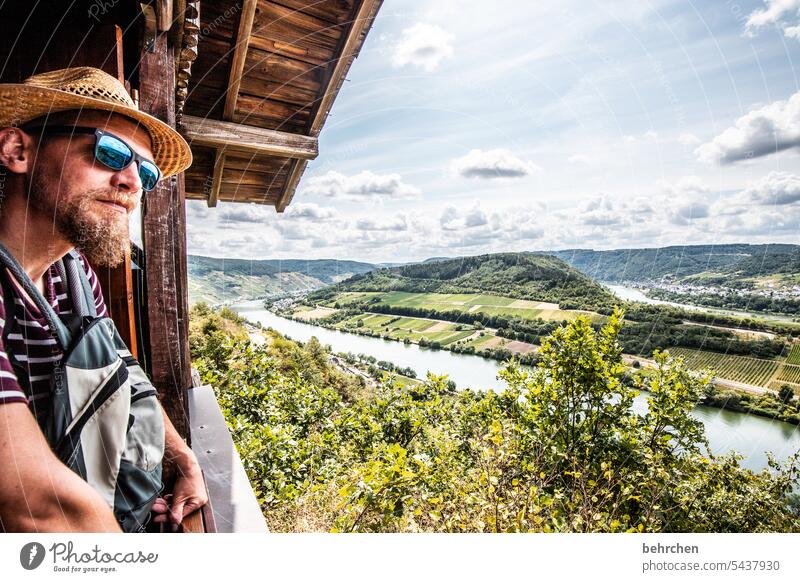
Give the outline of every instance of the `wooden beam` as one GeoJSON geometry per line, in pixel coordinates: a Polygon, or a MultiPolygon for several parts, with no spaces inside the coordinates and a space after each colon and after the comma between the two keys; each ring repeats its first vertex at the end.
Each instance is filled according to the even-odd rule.
{"type": "Polygon", "coordinates": [[[318,136],[351,65],[361,48],[364,38],[371,26],[383,0],[363,0],[358,10],[345,41],[342,49],[338,54],[340,55],[328,82],[325,93],[316,111],[310,127],[310,135],[318,136]]]}
{"type": "Polygon", "coordinates": [[[243,0],[233,57],[231,61],[231,66],[228,86],[223,113],[223,119],[231,121],[235,112],[242,76],[244,72],[245,62],[257,4],[257,0],[243,0]]]}
{"type": "Polygon", "coordinates": [[[131,256],[127,254],[122,264],[114,268],[104,267],[99,267],[95,269],[111,317],[114,321],[121,338],[125,342],[134,358],[139,359],[135,313],[133,286],[131,270],[131,256]]]}
{"type": "Polygon", "coordinates": [[[184,115],[179,126],[180,131],[191,145],[199,145],[240,152],[286,157],[310,160],[318,156],[318,140],[314,137],[266,129],[223,121],[184,115]]]}
{"type": "Polygon", "coordinates": [[[307,165],[307,161],[303,160],[297,160],[287,180],[283,190],[276,203],[275,207],[277,212],[283,213],[293,197],[302,175],[307,165]]]}
{"type": "MultiPolygon", "coordinates": [[[[147,196],[143,210],[143,234],[146,262],[147,307],[149,330],[151,380],[159,392],[162,405],[181,436],[189,440],[189,422],[186,390],[191,386],[191,370],[188,345],[188,291],[186,257],[186,227],[183,173],[174,178],[162,180],[147,196]]],[[[167,34],[163,33],[155,37],[151,53],[143,46],[139,68],[139,108],[170,125],[175,125],[175,98],[174,50],[167,44],[167,34]]]]}
{"type": "Polygon", "coordinates": [[[216,150],[211,189],[208,196],[208,201],[207,203],[209,207],[215,207],[217,204],[220,189],[222,181],[223,171],[225,163],[225,154],[223,149],[216,150]]]}
{"type": "MultiPolygon", "coordinates": [[[[371,26],[383,0],[363,0],[357,11],[351,26],[339,52],[339,58],[329,77],[324,94],[310,120],[309,135],[316,138],[319,134],[353,61],[360,50],[365,37],[371,26]]],[[[290,203],[307,164],[298,160],[286,183],[284,190],[276,202],[276,212],[283,212],[290,203]]]]}
{"type": "Polygon", "coordinates": [[[158,30],[161,32],[167,32],[172,28],[173,20],[173,0],[158,0],[157,3],[156,11],[158,22],[158,30]]]}

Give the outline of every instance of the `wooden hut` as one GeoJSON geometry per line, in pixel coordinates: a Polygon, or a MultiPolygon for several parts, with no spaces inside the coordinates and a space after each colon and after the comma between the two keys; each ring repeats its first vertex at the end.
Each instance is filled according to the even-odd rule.
{"type": "Polygon", "coordinates": [[[318,138],[333,102],[377,14],[382,0],[147,0],[75,0],[55,11],[50,3],[9,0],[0,4],[0,82],[19,82],[32,74],[73,66],[95,66],[121,79],[141,109],[178,128],[191,144],[195,163],[183,174],[163,182],[147,196],[142,208],[141,245],[123,267],[98,272],[111,314],[121,334],[148,372],[174,425],[194,448],[203,467],[211,502],[204,512],[187,521],[189,531],[264,531],[263,520],[210,388],[193,385],[188,342],[188,298],[185,199],[198,199],[214,207],[218,201],[268,204],[281,213],[290,203],[306,165],[318,155],[318,138]]]}

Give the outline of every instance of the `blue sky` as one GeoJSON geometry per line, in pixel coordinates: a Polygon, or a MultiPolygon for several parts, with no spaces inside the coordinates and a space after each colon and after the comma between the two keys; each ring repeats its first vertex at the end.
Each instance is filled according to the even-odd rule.
{"type": "Polygon", "coordinates": [[[640,2],[569,0],[542,2],[462,0],[386,0],[320,136],[320,157],[309,165],[290,208],[280,216],[270,207],[223,203],[211,210],[200,202],[187,202],[189,247],[192,254],[248,258],[333,258],[385,262],[508,251],[580,248],[598,249],[726,242],[800,242],[800,0],[691,2],[681,1],[640,2]]]}

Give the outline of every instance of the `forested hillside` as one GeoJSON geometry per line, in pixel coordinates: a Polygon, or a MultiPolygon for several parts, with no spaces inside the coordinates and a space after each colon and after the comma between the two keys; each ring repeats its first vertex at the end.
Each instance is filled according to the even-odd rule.
{"type": "Polygon", "coordinates": [[[190,302],[204,301],[214,303],[230,300],[240,301],[250,299],[313,290],[343,280],[355,274],[364,273],[376,268],[375,265],[353,261],[343,261],[327,259],[317,260],[262,260],[224,259],[189,255],[188,260],[189,288],[190,302]]]}
{"type": "Polygon", "coordinates": [[[694,245],[657,248],[623,249],[600,251],[581,249],[572,249],[544,253],[558,257],[582,272],[597,280],[610,282],[656,280],[666,276],[678,280],[703,274],[717,284],[737,278],[761,276],[777,273],[800,273],[800,246],[785,244],[750,245],[746,244],[726,244],[722,245],[694,245]]]}
{"type": "Polygon", "coordinates": [[[502,253],[441,260],[376,270],[350,279],[312,295],[311,299],[319,299],[343,291],[400,291],[426,293],[493,293],[509,297],[557,303],[563,309],[608,309],[616,302],[614,296],[603,287],[556,257],[522,253],[502,253]]]}

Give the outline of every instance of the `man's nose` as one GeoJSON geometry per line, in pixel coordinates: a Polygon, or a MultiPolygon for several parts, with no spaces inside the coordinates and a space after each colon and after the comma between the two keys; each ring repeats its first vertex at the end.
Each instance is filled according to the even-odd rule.
{"type": "Polygon", "coordinates": [[[114,172],[111,181],[112,186],[120,190],[131,192],[137,192],[142,190],[142,183],[139,175],[138,162],[134,161],[124,169],[114,172]]]}

